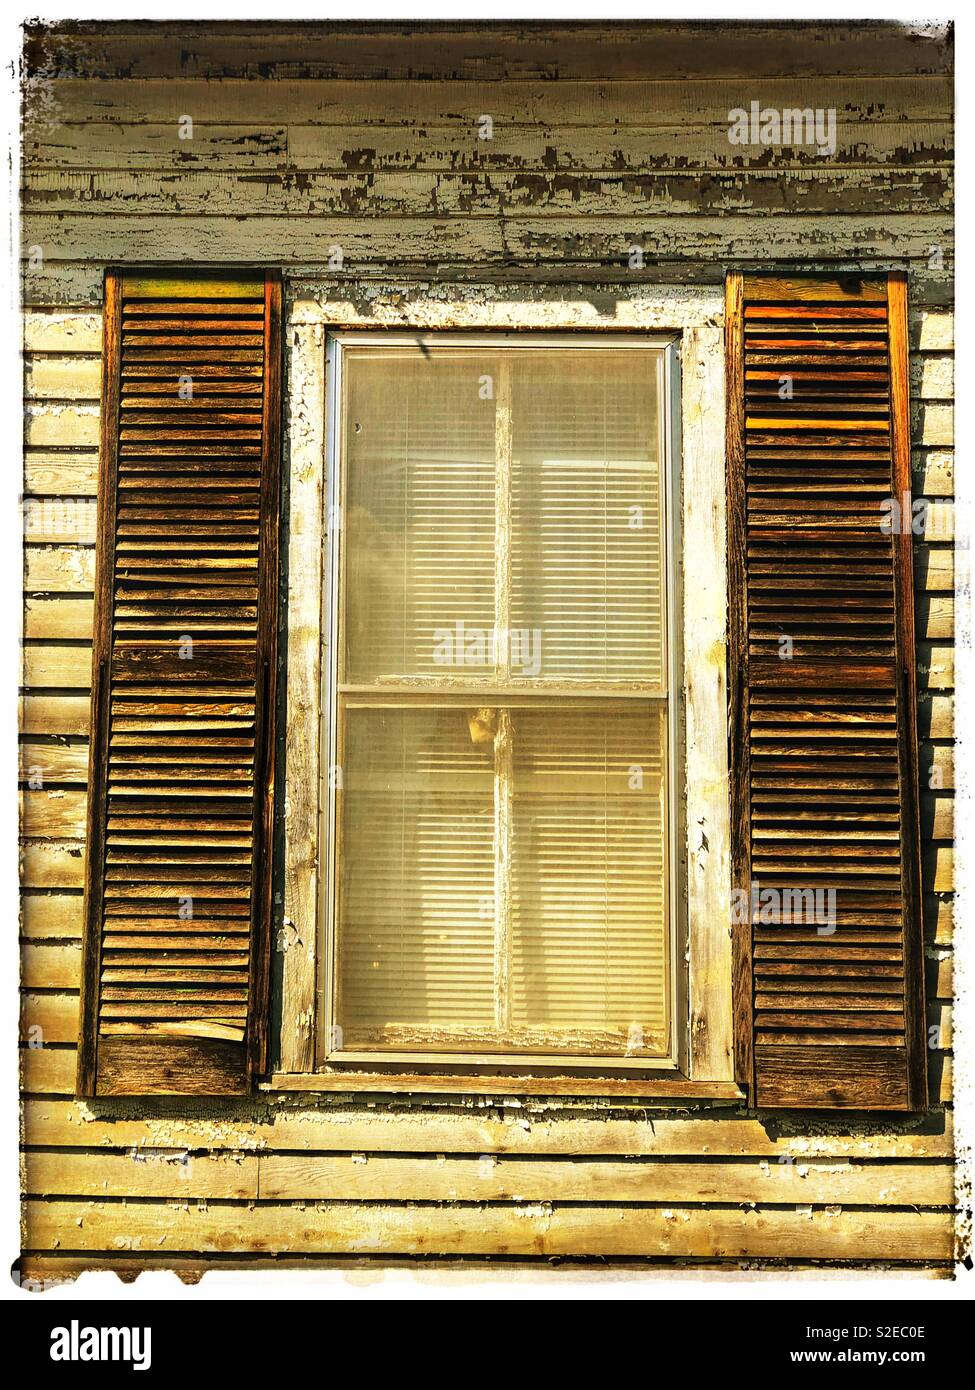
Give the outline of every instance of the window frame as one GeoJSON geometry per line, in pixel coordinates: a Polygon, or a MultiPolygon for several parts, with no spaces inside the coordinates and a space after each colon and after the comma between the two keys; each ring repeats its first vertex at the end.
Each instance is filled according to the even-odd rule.
{"type": "Polygon", "coordinates": [[[287,728],[283,758],[286,783],[282,897],[275,970],[274,1068],[266,1086],[281,1090],[354,1090],[738,1098],[732,1058],[732,994],[726,668],[727,616],[725,529],[723,298],[719,289],[629,285],[594,301],[567,288],[556,298],[539,297],[537,287],[437,287],[413,285],[383,294],[347,282],[301,286],[290,306],[286,338],[289,408],[285,434],[289,513],[287,591],[287,728]],[[333,378],[326,362],[329,336],[379,340],[444,332],[498,343],[507,332],[525,343],[585,338],[591,343],[670,341],[680,369],[670,372],[673,495],[675,564],[667,565],[670,611],[680,614],[681,630],[668,655],[669,664],[683,656],[668,698],[677,735],[670,742],[682,763],[672,813],[683,880],[677,891],[677,962],[687,961],[675,1009],[676,1046],[670,1067],[627,1058],[621,1066],[585,1059],[470,1058],[331,1060],[320,1044],[326,1005],[321,986],[321,773],[321,682],[326,643],[322,587],[328,566],[328,419],[327,401],[333,378]],[[681,598],[686,536],[693,536],[694,584],[681,598]]]}
{"type": "MultiPolygon", "coordinates": [[[[343,444],[343,365],[347,348],[393,349],[425,342],[430,346],[525,352],[607,350],[659,353],[663,365],[660,407],[664,413],[659,481],[664,578],[660,603],[666,640],[661,686],[654,692],[633,689],[637,681],[526,681],[511,697],[511,709],[521,701],[568,703],[588,697],[600,703],[628,699],[666,706],[667,772],[665,856],[667,865],[668,1037],[665,1054],[639,1057],[550,1051],[531,1053],[474,1049],[438,1052],[391,1048],[372,1050],[329,1046],[337,1031],[334,1015],[338,936],[334,894],[339,872],[335,789],[327,776],[321,779],[323,863],[318,992],[322,1023],[318,1031],[317,1059],[321,1064],[373,1066],[377,1064],[479,1066],[585,1069],[677,1072],[685,1058],[680,1020],[686,996],[684,934],[682,930],[683,875],[680,855],[682,791],[677,772],[681,753],[677,693],[681,688],[681,613],[679,584],[682,550],[676,502],[680,487],[678,335],[506,332],[459,333],[450,331],[412,333],[391,329],[383,332],[329,331],[326,336],[326,515],[342,518],[349,479],[343,444]]],[[[340,525],[337,544],[329,547],[323,584],[323,637],[328,655],[324,664],[321,743],[324,768],[338,767],[339,639],[346,560],[340,525]]],[[[502,697],[472,684],[443,694],[503,702],[502,697]]],[[[356,692],[346,696],[346,707],[354,707],[360,700],[356,692]]]]}

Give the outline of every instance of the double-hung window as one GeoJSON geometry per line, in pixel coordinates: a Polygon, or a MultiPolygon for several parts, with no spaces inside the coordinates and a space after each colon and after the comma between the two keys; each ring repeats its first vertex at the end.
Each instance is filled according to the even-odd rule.
{"type": "Polygon", "coordinates": [[[382,1059],[667,1065],[676,1051],[675,708],[677,653],[671,502],[671,388],[677,354],[665,338],[466,336],[337,335],[330,345],[330,510],[333,538],[326,596],[323,922],[326,934],[322,965],[329,1056],[334,1060],[382,1059]]]}

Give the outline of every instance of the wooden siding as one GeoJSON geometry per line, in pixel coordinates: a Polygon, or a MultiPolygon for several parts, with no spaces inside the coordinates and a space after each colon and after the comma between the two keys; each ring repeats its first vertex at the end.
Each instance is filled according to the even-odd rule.
{"type": "Polygon", "coordinates": [[[25,250],[41,246],[42,265],[26,272],[25,650],[23,703],[24,1274],[66,1278],[85,1268],[175,1267],[190,1279],[210,1262],[293,1263],[428,1257],[530,1261],[570,1255],[713,1266],[843,1265],[949,1270],[954,1253],[950,1092],[953,604],[950,41],[941,30],[884,25],[726,26],[706,34],[687,25],[627,26],[599,33],[530,28],[343,28],[72,25],[60,32],[32,31],[24,172],[25,250]],[[397,303],[397,286],[441,281],[466,300],[503,286],[539,300],[626,298],[630,246],[646,247],[645,279],[720,282],[728,265],[906,266],[910,272],[913,465],[916,492],[931,504],[915,548],[931,1113],[905,1121],[756,1116],[729,1105],[701,1108],[576,1099],[267,1095],[249,1103],[72,1101],[80,961],[103,273],[106,263],[220,261],[282,264],[294,294],[334,291],[397,303]],[[729,145],[726,112],[750,102],[837,107],[837,155],[729,145]],[[193,141],[178,140],[179,116],[194,117],[193,141]],[[478,140],[476,121],[491,114],[495,138],[478,140]],[[343,248],[343,271],[327,268],[332,245],[343,248]]]}
{"type": "Polygon", "coordinates": [[[25,133],[24,246],[39,248],[43,264],[27,271],[28,300],[35,303],[98,303],[104,261],[278,261],[295,273],[316,273],[340,245],[346,272],[510,277],[517,266],[543,279],[607,278],[639,244],[658,274],[720,280],[726,262],[912,262],[914,298],[944,301],[949,293],[951,238],[951,43],[937,27],[724,25],[710,30],[689,25],[625,26],[615,33],[487,26],[479,33],[438,25],[418,34],[346,28],[336,33],[241,28],[156,26],[150,41],[131,26],[92,26],[32,39],[25,133]],[[836,154],[827,158],[810,146],[741,146],[728,141],[728,112],[756,100],[767,106],[835,110],[836,154]]]}

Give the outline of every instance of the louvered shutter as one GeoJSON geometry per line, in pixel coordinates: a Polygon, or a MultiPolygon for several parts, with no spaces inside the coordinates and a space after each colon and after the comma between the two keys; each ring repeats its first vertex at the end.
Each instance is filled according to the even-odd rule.
{"type": "Polygon", "coordinates": [[[280,409],[280,281],[264,274],[181,276],[110,273],[106,278],[102,436],[93,679],[84,956],[78,1094],[241,1094],[266,1065],[273,797],[280,409]]]}
{"type": "Polygon", "coordinates": [[[735,904],[737,1068],[756,1105],[910,1110],[926,1103],[920,888],[905,277],[894,273],[882,278],[782,279],[731,275],[727,287],[732,810],[735,904]]]}

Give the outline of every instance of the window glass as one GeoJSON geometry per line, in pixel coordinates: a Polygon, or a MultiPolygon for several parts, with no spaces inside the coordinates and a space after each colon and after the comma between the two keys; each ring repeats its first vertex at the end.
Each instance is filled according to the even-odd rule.
{"type": "Polygon", "coordinates": [[[670,1048],[672,968],[668,871],[668,760],[664,356],[657,347],[457,345],[444,340],[423,345],[343,346],[338,414],[341,555],[332,594],[332,831],[330,997],[338,1051],[662,1057],[670,1048]]]}

